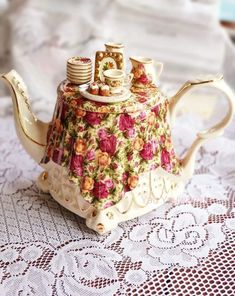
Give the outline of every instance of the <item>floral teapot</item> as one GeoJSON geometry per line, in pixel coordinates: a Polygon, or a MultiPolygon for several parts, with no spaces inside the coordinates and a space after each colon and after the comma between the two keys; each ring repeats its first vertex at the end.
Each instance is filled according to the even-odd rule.
{"type": "Polygon", "coordinates": [[[42,191],[50,193],[56,201],[71,211],[86,219],[87,226],[102,234],[115,228],[119,222],[125,221],[144,214],[156,208],[169,198],[176,198],[182,193],[185,183],[193,175],[196,151],[207,140],[221,135],[231,120],[234,112],[234,99],[233,92],[221,77],[210,79],[190,81],[186,82],[174,96],[168,99],[153,83],[145,89],[134,86],[130,89],[131,97],[126,101],[114,104],[93,102],[84,98],[80,93],[78,85],[72,84],[66,79],[58,86],[58,96],[53,117],[50,123],[43,122],[35,117],[29,106],[27,89],[21,77],[13,70],[1,76],[11,90],[16,130],[22,145],[32,158],[44,168],[37,181],[38,186],[42,191]],[[225,93],[228,103],[228,112],[222,120],[210,129],[199,133],[183,159],[177,158],[171,139],[171,132],[170,128],[174,120],[178,104],[182,96],[188,91],[205,86],[212,86],[225,93]]]}

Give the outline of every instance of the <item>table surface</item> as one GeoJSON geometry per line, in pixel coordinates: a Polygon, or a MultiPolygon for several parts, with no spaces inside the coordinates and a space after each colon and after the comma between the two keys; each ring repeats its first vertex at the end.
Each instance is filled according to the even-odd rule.
{"type": "MultiPolygon", "coordinates": [[[[0,118],[0,220],[1,227],[0,244],[0,285],[1,295],[21,295],[22,291],[27,295],[169,295],[232,295],[235,289],[234,284],[235,273],[234,250],[235,215],[234,207],[235,187],[235,135],[233,123],[223,136],[206,144],[198,153],[195,175],[187,185],[181,200],[175,204],[168,202],[151,213],[121,224],[111,233],[101,236],[86,227],[84,220],[60,206],[50,195],[39,192],[35,184],[36,179],[41,170],[39,166],[33,162],[20,145],[15,133],[13,119],[10,114],[4,114],[0,118]]],[[[201,122],[188,116],[184,116],[176,122],[175,143],[179,152],[184,153],[193,138],[192,133],[201,128],[201,122]]]]}

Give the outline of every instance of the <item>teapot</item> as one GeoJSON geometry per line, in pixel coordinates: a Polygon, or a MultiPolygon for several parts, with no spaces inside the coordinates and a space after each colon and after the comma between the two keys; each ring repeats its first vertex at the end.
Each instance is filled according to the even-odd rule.
{"type": "Polygon", "coordinates": [[[16,131],[22,145],[28,153],[44,170],[37,179],[37,184],[40,190],[50,193],[53,198],[67,209],[84,218],[88,227],[102,234],[115,228],[119,223],[147,213],[157,208],[169,198],[175,199],[183,192],[185,183],[193,176],[196,152],[205,141],[222,135],[226,126],[231,122],[234,112],[235,103],[233,92],[221,76],[210,78],[187,81],[172,98],[167,98],[154,84],[146,88],[139,88],[134,85],[131,89],[131,97],[126,101],[114,104],[93,102],[84,98],[80,93],[78,85],[72,84],[67,80],[62,81],[57,89],[58,96],[53,116],[51,122],[43,122],[34,115],[30,107],[28,91],[21,77],[14,69],[9,72],[0,76],[7,85],[12,94],[13,109],[16,131]],[[215,125],[207,130],[198,133],[195,140],[181,160],[176,154],[171,139],[171,131],[180,101],[184,94],[190,91],[205,86],[210,86],[218,89],[225,94],[228,104],[228,110],[223,119],[215,125]]]}

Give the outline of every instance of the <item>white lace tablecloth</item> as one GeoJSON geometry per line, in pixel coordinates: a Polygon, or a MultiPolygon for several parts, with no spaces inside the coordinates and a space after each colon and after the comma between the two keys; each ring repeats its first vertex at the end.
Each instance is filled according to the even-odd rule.
{"type": "MultiPolygon", "coordinates": [[[[15,133],[13,119],[10,113],[0,117],[0,266],[0,295],[87,295],[206,295],[234,295],[235,261],[234,237],[235,227],[235,214],[233,206],[235,194],[235,141],[234,122],[224,136],[210,142],[200,150],[197,160],[195,175],[188,184],[184,195],[178,204],[166,203],[155,211],[139,218],[120,224],[116,230],[102,237],[86,227],[84,220],[60,206],[50,195],[39,192],[35,184],[35,180],[41,169],[33,162],[20,145],[15,133]]],[[[186,116],[178,120],[175,135],[178,151],[183,152],[192,139],[192,129],[198,130],[200,123],[195,121],[193,127],[191,118],[186,116]]]]}

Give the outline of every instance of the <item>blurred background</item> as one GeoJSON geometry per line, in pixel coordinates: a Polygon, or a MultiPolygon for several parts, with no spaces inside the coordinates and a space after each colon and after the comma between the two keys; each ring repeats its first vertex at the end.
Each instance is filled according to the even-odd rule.
{"type": "MultiPolygon", "coordinates": [[[[66,77],[66,60],[73,55],[95,57],[95,51],[104,49],[104,43],[108,41],[123,42],[125,46],[125,52],[126,58],[131,55],[140,55],[153,58],[164,63],[165,67],[161,79],[161,84],[175,90],[186,80],[204,74],[216,74],[222,72],[231,86],[235,89],[235,47],[232,41],[235,30],[235,0],[135,0],[130,1],[122,0],[62,0],[58,1],[44,0],[40,1],[32,0],[0,0],[0,73],[5,72],[12,68],[16,69],[23,77],[28,87],[33,100],[33,108],[37,111],[43,106],[49,110],[53,109],[56,98],[56,86],[66,77]]],[[[4,91],[1,86],[0,95],[4,96],[4,91]]]]}

